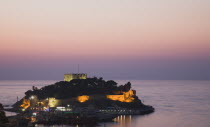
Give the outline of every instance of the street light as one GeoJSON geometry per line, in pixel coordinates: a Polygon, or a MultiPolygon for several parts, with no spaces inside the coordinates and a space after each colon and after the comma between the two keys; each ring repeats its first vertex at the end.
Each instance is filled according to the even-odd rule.
{"type": "Polygon", "coordinates": [[[34,96],[31,96],[30,99],[34,99],[34,96]]]}

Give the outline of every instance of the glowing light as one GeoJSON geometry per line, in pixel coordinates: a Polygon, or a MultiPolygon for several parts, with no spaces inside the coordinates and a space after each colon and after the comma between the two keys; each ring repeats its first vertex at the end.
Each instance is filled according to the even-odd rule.
{"type": "Polygon", "coordinates": [[[123,102],[133,102],[134,98],[133,99],[134,94],[133,90],[129,90],[128,92],[123,92],[123,95],[107,95],[106,97],[111,100],[123,102]]]}
{"type": "Polygon", "coordinates": [[[58,100],[54,98],[49,98],[48,106],[51,107],[56,107],[57,103],[58,105],[58,100]]]}
{"type": "Polygon", "coordinates": [[[31,123],[36,122],[36,118],[35,117],[31,117],[31,122],[33,122],[31,123]]]}
{"type": "Polygon", "coordinates": [[[82,103],[88,100],[89,100],[89,96],[85,95],[81,95],[83,96],[79,96],[78,95],[77,100],[82,103]]]}
{"type": "Polygon", "coordinates": [[[23,101],[22,105],[19,106],[22,107],[24,110],[28,108],[29,106],[30,108],[30,100],[26,99],[23,99],[23,101]]]}
{"type": "Polygon", "coordinates": [[[30,99],[34,99],[34,96],[31,96],[30,99]]]}
{"type": "Polygon", "coordinates": [[[38,114],[35,112],[31,115],[36,116],[38,114]]]}
{"type": "Polygon", "coordinates": [[[56,107],[58,111],[59,110],[62,111],[66,111],[65,107],[56,107]]]}
{"type": "Polygon", "coordinates": [[[68,82],[74,79],[87,79],[87,74],[64,74],[64,81],[68,81],[68,82]]]}

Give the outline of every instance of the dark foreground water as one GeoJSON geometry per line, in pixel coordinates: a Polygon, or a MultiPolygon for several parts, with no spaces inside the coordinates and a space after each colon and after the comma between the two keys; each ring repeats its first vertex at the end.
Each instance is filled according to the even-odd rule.
{"type": "MultiPolygon", "coordinates": [[[[156,110],[154,113],[148,115],[140,116],[123,115],[116,118],[114,122],[101,123],[97,126],[108,127],[210,127],[210,81],[186,81],[172,80],[168,81],[164,80],[160,81],[148,80],[131,80],[132,85],[132,89],[135,89],[139,98],[146,104],[154,106],[156,110]]],[[[33,85],[39,88],[45,85],[51,84],[57,81],[51,81],[28,81],[0,81],[0,103],[3,103],[5,105],[10,105],[17,101],[17,95],[20,99],[24,96],[24,92],[32,88],[33,85]]],[[[120,84],[126,83],[125,79],[116,81],[120,84]]],[[[39,127],[44,127],[41,125],[36,125],[39,127]]],[[[12,115],[9,112],[8,115],[12,115]]],[[[58,127],[57,125],[52,127],[58,127]]],[[[70,127],[68,126],[62,126],[65,127],[70,127]]]]}

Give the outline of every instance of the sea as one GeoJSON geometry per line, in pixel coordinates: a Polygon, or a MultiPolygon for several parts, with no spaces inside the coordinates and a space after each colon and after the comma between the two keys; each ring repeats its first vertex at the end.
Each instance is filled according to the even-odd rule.
{"type": "MultiPolygon", "coordinates": [[[[106,122],[100,123],[96,126],[103,127],[210,127],[210,81],[184,80],[115,80],[119,85],[124,84],[130,81],[132,85],[132,89],[136,90],[137,96],[141,99],[144,104],[153,106],[155,108],[155,112],[147,115],[122,115],[115,118],[113,122],[106,122]]],[[[17,100],[22,98],[27,90],[32,89],[32,86],[35,86],[39,88],[43,87],[43,86],[52,84],[58,81],[54,80],[0,80],[0,103],[7,106],[14,104],[17,100]]],[[[53,125],[49,127],[73,127],[66,125],[53,125]]],[[[6,112],[7,116],[14,115],[14,113],[6,112]]],[[[44,125],[35,125],[38,127],[44,127],[44,125]]]]}

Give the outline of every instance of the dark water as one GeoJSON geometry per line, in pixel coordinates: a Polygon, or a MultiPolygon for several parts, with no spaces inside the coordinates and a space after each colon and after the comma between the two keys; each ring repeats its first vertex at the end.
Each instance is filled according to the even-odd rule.
{"type": "MultiPolygon", "coordinates": [[[[188,81],[170,80],[168,81],[164,80],[160,81],[148,80],[131,80],[132,85],[132,89],[135,89],[139,98],[146,104],[154,106],[156,110],[154,113],[148,115],[140,116],[122,115],[115,119],[115,122],[101,123],[100,122],[99,126],[110,127],[210,127],[210,81],[188,81]]],[[[20,98],[24,96],[24,92],[29,89],[31,89],[33,85],[37,86],[39,88],[45,85],[51,84],[57,81],[40,81],[0,81],[0,102],[6,105],[10,105],[17,101],[17,95],[20,98]]],[[[120,84],[123,84],[127,81],[121,80],[116,81],[120,84]]],[[[41,127],[43,125],[37,125],[41,127]]],[[[58,127],[57,125],[53,127],[58,127]]]]}

